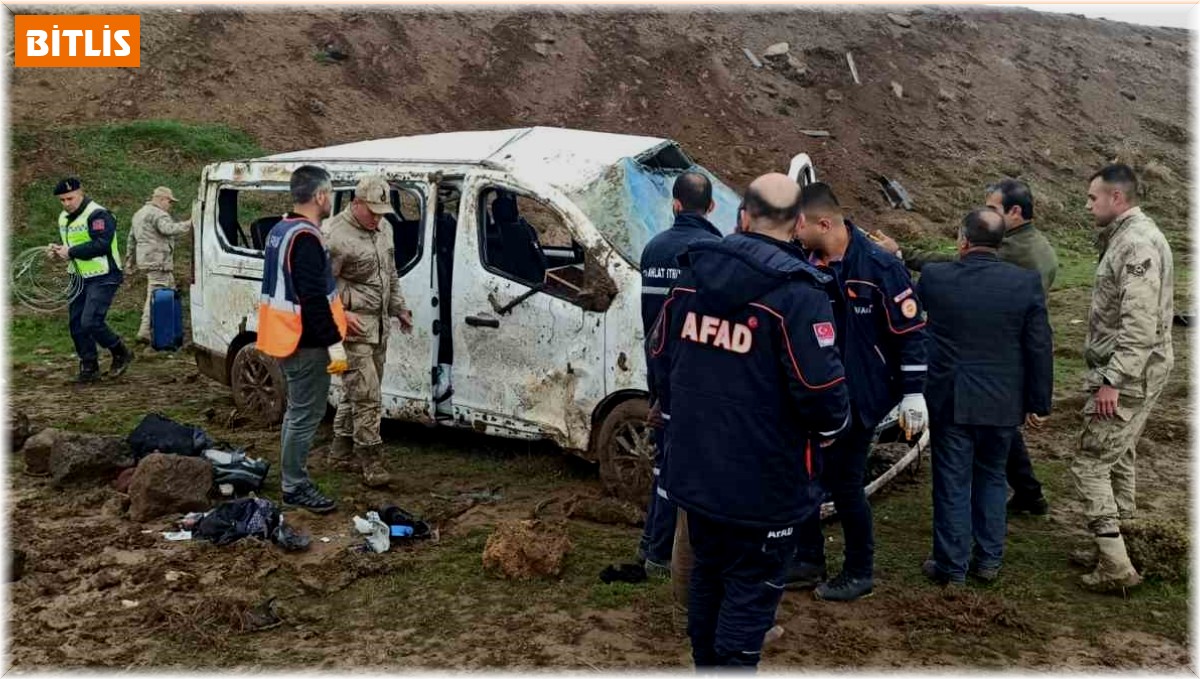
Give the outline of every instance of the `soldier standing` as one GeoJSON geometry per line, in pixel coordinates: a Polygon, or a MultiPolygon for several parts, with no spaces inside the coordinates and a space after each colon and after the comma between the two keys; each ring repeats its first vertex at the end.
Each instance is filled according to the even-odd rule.
{"type": "Polygon", "coordinates": [[[177,222],[171,218],[170,209],[177,200],[170,188],[161,186],[154,189],[151,199],[134,214],[127,241],[125,269],[132,272],[135,267],[147,273],[147,295],[137,336],[137,343],[147,344],[151,341],[150,328],[151,303],[155,289],[174,288],[173,263],[173,253],[175,237],[188,231],[192,225],[191,219],[177,222]]]}
{"type": "Polygon", "coordinates": [[[1091,394],[1083,410],[1084,423],[1079,451],[1071,467],[1075,485],[1084,502],[1085,517],[1095,538],[1095,569],[1081,578],[1084,586],[1107,591],[1133,586],[1141,581],[1128,556],[1120,530],[1121,522],[1134,518],[1136,444],[1150,412],[1166,384],[1173,362],[1171,330],[1173,318],[1173,262],[1170,246],[1154,222],[1137,204],[1137,179],[1130,166],[1113,163],[1091,177],[1086,204],[1100,230],[1098,236],[1100,254],[1089,314],[1089,329],[1083,354],[1088,368],[1086,383],[1091,394]]]}
{"type": "Polygon", "coordinates": [[[336,281],[339,295],[347,312],[348,334],[345,343],[349,366],[342,378],[342,390],[333,426],[334,438],[330,453],[337,466],[360,466],[365,484],[372,487],[386,485],[391,479],[382,463],[382,442],[380,431],[382,408],[381,384],[384,370],[390,317],[398,318],[404,333],[411,333],[412,317],[401,294],[395,260],[392,228],[384,216],[393,213],[386,179],[379,175],[368,175],[358,181],[351,205],[322,225],[329,249],[332,273],[336,281]]]}

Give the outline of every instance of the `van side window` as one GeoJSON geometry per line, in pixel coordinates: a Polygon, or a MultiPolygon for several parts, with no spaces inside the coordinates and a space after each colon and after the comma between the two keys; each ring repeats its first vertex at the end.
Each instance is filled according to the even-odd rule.
{"type": "Polygon", "coordinates": [[[606,309],[615,293],[615,286],[600,264],[587,256],[560,215],[545,202],[499,187],[487,187],[480,192],[481,249],[485,267],[497,273],[578,305],[588,310],[602,311],[606,309]]]}
{"type": "Polygon", "coordinates": [[[269,231],[293,206],[286,186],[282,186],[277,190],[221,188],[218,194],[217,215],[220,237],[223,247],[262,252],[269,231]]]}
{"type": "MultiPolygon", "coordinates": [[[[425,203],[422,193],[415,187],[393,184],[390,194],[390,201],[395,214],[385,216],[392,230],[395,263],[398,275],[402,276],[416,265],[421,256],[425,203]]],[[[350,208],[354,195],[353,188],[335,191],[335,214],[350,208]]]]}

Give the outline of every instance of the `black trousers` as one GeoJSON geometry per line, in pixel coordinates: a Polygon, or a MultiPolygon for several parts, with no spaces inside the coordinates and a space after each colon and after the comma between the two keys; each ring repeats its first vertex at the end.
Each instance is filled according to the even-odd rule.
{"type": "Polygon", "coordinates": [[[1041,484],[1035,477],[1030,457],[1020,428],[1014,437],[1009,451],[1006,468],[1007,479],[1014,492],[1014,500],[1021,501],[1033,500],[1042,497],[1043,493],[1041,484]]]}

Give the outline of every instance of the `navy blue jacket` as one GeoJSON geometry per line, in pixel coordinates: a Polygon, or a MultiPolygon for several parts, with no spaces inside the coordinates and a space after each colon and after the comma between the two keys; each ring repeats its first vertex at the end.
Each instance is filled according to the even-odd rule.
{"type": "MultiPolygon", "coordinates": [[[[109,273],[84,280],[89,285],[119,283],[124,280],[120,262],[114,260],[111,253],[111,244],[116,235],[117,227],[115,217],[106,209],[96,211],[91,217],[88,232],[91,241],[70,247],[67,255],[72,259],[83,260],[103,256],[108,260],[109,273]],[[102,228],[95,228],[98,222],[102,222],[102,228]]],[[[86,196],[77,210],[68,215],[68,221],[73,221],[92,201],[86,196]]]]}
{"type": "Polygon", "coordinates": [[[924,267],[916,290],[925,304],[929,320],[929,374],[925,392],[931,420],[962,425],[1010,427],[1020,425],[1026,413],[1045,415],[1050,413],[1053,384],[1053,348],[1046,304],[1039,273],[1003,262],[993,253],[971,253],[958,262],[930,263],[924,267]]]}
{"type": "Polygon", "coordinates": [[[648,336],[664,302],[680,275],[681,271],[678,259],[692,243],[703,240],[718,240],[722,238],[721,232],[702,215],[685,212],[677,215],[671,228],[656,235],[647,243],[640,257],[641,275],[641,307],[644,335],[648,336]]]}
{"type": "MultiPolygon", "coordinates": [[[[846,220],[850,235],[850,243],[841,261],[818,267],[834,279],[825,287],[834,306],[838,335],[838,342],[856,415],[861,426],[871,429],[897,405],[904,395],[923,393],[926,378],[925,315],[909,274],[903,262],[874,243],[862,231],[846,220]]],[[[809,261],[816,264],[817,258],[809,252],[809,261]]]]}
{"type": "Polygon", "coordinates": [[[804,261],[798,247],[757,234],[734,234],[722,240],[693,243],[685,254],[685,272],[665,304],[648,341],[655,386],[665,418],[669,418],[659,486],[684,509],[721,522],[756,528],[781,528],[793,525],[818,512],[822,494],[816,480],[819,471],[811,442],[835,436],[848,425],[849,396],[836,344],[836,333],[829,300],[818,285],[829,279],[804,261]]]}

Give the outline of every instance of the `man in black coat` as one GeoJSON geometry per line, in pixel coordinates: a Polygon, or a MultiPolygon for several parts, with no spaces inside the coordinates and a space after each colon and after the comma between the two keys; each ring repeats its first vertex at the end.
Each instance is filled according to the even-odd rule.
{"type": "Polygon", "coordinates": [[[1008,451],[1022,421],[1036,429],[1050,412],[1053,382],[1053,350],[1046,304],[1039,274],[999,260],[998,251],[1006,229],[1002,216],[984,208],[967,214],[959,239],[959,261],[926,265],[916,289],[928,316],[928,375],[925,392],[931,420],[934,519],[933,556],[922,565],[925,575],[939,584],[962,584],[968,574],[988,582],[999,576],[1006,534],[1006,464],[1008,451]]]}

